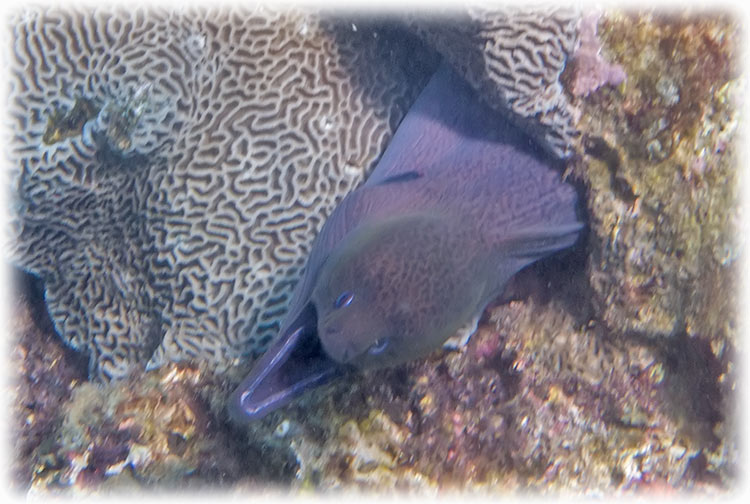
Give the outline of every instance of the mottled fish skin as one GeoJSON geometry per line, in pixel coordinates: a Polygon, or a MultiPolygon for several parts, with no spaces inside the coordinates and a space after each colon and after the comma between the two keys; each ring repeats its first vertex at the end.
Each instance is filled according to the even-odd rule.
{"type": "Polygon", "coordinates": [[[476,239],[472,230],[448,215],[416,212],[363,225],[350,235],[333,253],[320,272],[312,297],[318,319],[318,336],[326,353],[337,362],[367,368],[394,365],[427,354],[459,328],[457,322],[469,317],[479,309],[490,287],[481,271],[492,266],[487,251],[477,247],[465,247],[466,243],[476,239]]]}
{"type": "MultiPolygon", "coordinates": [[[[516,272],[534,261],[574,244],[582,227],[576,215],[576,192],[561,180],[559,170],[518,131],[479,103],[471,89],[448,66],[442,65],[408,113],[368,181],[345,198],[329,217],[314,243],[303,278],[297,286],[278,339],[234,394],[233,409],[255,418],[290,400],[291,394],[278,394],[269,384],[290,382],[270,377],[269,366],[275,366],[275,374],[305,375],[293,366],[304,366],[307,358],[289,362],[290,349],[285,342],[306,333],[306,347],[319,349],[315,359],[316,374],[343,367],[370,368],[398,364],[430,352],[486,306],[516,272]],[[255,390],[264,389],[263,396],[280,397],[284,400],[264,400],[262,409],[256,406],[255,390]]],[[[304,386],[289,387],[298,395],[304,386]]]]}

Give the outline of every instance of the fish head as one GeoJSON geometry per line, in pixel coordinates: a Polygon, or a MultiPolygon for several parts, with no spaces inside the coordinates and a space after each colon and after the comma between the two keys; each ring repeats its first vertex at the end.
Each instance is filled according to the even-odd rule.
{"type": "Polygon", "coordinates": [[[406,273],[414,270],[424,252],[410,240],[424,224],[423,218],[397,218],[362,226],[343,241],[322,266],[311,296],[317,315],[318,337],[326,354],[335,361],[362,369],[392,366],[413,358],[415,354],[413,329],[416,319],[417,297],[423,286],[420,276],[406,273]]]}
{"type": "MultiPolygon", "coordinates": [[[[436,214],[418,213],[373,221],[356,230],[330,255],[321,269],[311,296],[317,315],[318,337],[324,350],[332,360],[363,369],[392,366],[426,355],[440,344],[441,331],[432,330],[438,313],[451,306],[446,300],[454,290],[449,287],[453,279],[444,271],[453,251],[446,236],[452,226],[436,214]]],[[[446,267],[455,274],[460,274],[457,268],[446,267]]]]}
{"type": "Polygon", "coordinates": [[[362,261],[350,256],[331,263],[321,271],[321,275],[312,296],[318,319],[318,337],[324,350],[329,357],[340,364],[350,365],[361,369],[387,366],[398,353],[398,333],[392,325],[392,318],[382,311],[375,287],[370,280],[377,267],[363,268],[362,261]]]}

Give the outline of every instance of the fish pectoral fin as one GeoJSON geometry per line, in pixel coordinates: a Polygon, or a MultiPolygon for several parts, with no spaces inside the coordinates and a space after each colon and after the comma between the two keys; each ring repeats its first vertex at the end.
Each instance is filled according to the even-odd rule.
{"type": "Polygon", "coordinates": [[[576,241],[583,226],[580,222],[531,228],[513,233],[501,240],[499,247],[503,256],[531,262],[573,245],[576,241]]]}

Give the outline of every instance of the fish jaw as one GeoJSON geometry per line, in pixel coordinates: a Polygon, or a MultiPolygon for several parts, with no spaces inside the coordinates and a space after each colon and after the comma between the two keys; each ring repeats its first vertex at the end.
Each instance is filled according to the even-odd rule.
{"type": "Polygon", "coordinates": [[[344,370],[322,350],[317,335],[315,309],[310,305],[304,309],[297,319],[256,362],[248,375],[232,393],[228,405],[230,417],[238,422],[257,420],[286,405],[307,391],[322,385],[343,374],[344,370]]]}

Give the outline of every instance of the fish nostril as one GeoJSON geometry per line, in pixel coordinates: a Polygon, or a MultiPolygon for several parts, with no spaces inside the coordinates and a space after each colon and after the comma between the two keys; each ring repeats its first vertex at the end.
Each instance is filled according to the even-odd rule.
{"type": "Polygon", "coordinates": [[[335,334],[339,332],[339,329],[336,327],[327,326],[325,330],[326,334],[335,334]]]}
{"type": "Polygon", "coordinates": [[[350,362],[357,357],[359,353],[357,350],[355,345],[351,344],[346,344],[342,350],[341,356],[342,362],[346,363],[350,362]]]}

